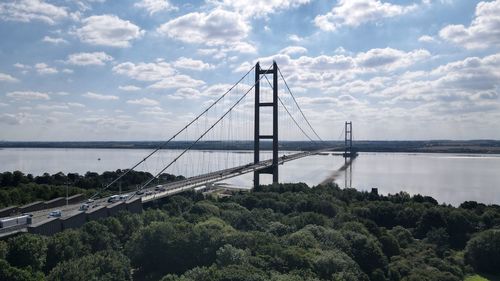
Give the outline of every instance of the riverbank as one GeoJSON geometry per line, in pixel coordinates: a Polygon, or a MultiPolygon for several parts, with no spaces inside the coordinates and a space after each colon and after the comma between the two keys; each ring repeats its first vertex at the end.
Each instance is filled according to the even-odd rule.
{"type": "MultiPolygon", "coordinates": [[[[364,140],[352,142],[354,147],[358,152],[399,152],[422,153],[458,153],[481,154],[500,154],[500,141],[496,140],[467,140],[463,141],[451,140],[433,140],[411,141],[379,141],[364,140]]],[[[160,141],[89,141],[83,142],[75,141],[53,142],[9,141],[1,141],[0,148],[83,148],[106,149],[153,149],[161,146],[165,149],[185,149],[191,145],[192,141],[173,141],[167,144],[160,141]]],[[[310,142],[302,141],[281,141],[279,144],[280,150],[295,151],[314,150],[326,148],[336,148],[333,150],[340,151],[344,149],[344,141],[338,141],[310,142]]],[[[193,146],[193,150],[254,150],[253,141],[236,141],[232,142],[218,141],[202,141],[193,146]]],[[[261,150],[271,150],[272,146],[271,142],[262,141],[261,146],[261,150]]]]}

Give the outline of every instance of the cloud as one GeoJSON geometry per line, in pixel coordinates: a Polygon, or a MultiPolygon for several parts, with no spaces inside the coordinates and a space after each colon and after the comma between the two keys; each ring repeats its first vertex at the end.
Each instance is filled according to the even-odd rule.
{"type": "Polygon", "coordinates": [[[13,91],[15,92],[10,92],[6,94],[7,97],[12,98],[18,100],[50,100],[50,96],[48,94],[34,91],[13,91]]]}
{"type": "Polygon", "coordinates": [[[107,61],[112,61],[113,57],[109,55],[108,55],[104,52],[94,52],[92,53],[77,53],[69,55],[67,60],[66,62],[70,64],[83,66],[90,65],[105,65],[107,61]]]}
{"type": "Polygon", "coordinates": [[[430,53],[426,50],[421,49],[408,52],[403,51],[391,48],[386,48],[382,49],[372,49],[367,52],[363,53],[359,53],[356,57],[356,61],[359,66],[364,67],[370,69],[379,69],[392,70],[407,67],[415,63],[423,60],[430,57],[430,53]]]}
{"type": "Polygon", "coordinates": [[[343,26],[356,27],[364,23],[376,21],[386,18],[390,18],[406,14],[414,10],[419,6],[415,4],[404,6],[381,1],[379,0],[339,0],[329,13],[323,15],[319,15],[313,20],[316,26],[325,31],[335,31],[343,26]]]}
{"type": "Polygon", "coordinates": [[[35,21],[41,21],[52,25],[61,20],[69,17],[69,15],[65,8],[53,5],[40,0],[21,0],[17,1],[5,1],[8,3],[0,3],[0,19],[7,21],[28,22],[35,21]]]}
{"type": "Polygon", "coordinates": [[[216,9],[208,13],[200,13],[196,12],[187,14],[171,20],[166,23],[161,25],[157,30],[159,33],[186,43],[194,43],[212,45],[227,45],[228,42],[235,42],[240,41],[246,38],[251,29],[250,25],[237,13],[220,9],[216,9]]]}
{"type": "Polygon", "coordinates": [[[175,72],[174,68],[168,63],[160,61],[155,63],[140,63],[136,64],[131,62],[127,62],[119,64],[113,67],[113,72],[130,77],[130,78],[141,81],[157,81],[173,75],[175,72]]]}
{"type": "Polygon", "coordinates": [[[8,74],[2,73],[0,73],[0,82],[18,82],[19,80],[8,74]]]}
{"type": "Polygon", "coordinates": [[[45,75],[50,74],[54,74],[58,73],[58,70],[56,68],[50,67],[45,63],[36,63],[34,67],[38,73],[38,74],[45,75]]]}
{"type": "Polygon", "coordinates": [[[307,49],[303,47],[299,46],[289,46],[279,51],[279,53],[287,55],[302,54],[307,53],[307,49]]]}
{"type": "Polygon", "coordinates": [[[418,38],[419,43],[420,42],[427,43],[431,43],[436,42],[436,39],[433,37],[428,35],[424,35],[418,38]]]}
{"type": "Polygon", "coordinates": [[[200,60],[195,60],[190,58],[182,57],[174,61],[173,65],[178,68],[182,68],[187,69],[200,71],[205,70],[212,69],[215,67],[211,65],[200,60]]]}
{"type": "Polygon", "coordinates": [[[134,4],[134,6],[140,8],[144,9],[148,11],[151,16],[155,13],[162,11],[166,11],[177,10],[178,8],[173,5],[167,0],[141,0],[141,1],[134,4]]]}
{"type": "Polygon", "coordinates": [[[106,129],[107,133],[111,130],[115,131],[120,130],[127,130],[131,128],[136,122],[128,119],[123,116],[119,117],[115,116],[107,117],[109,116],[91,116],[84,118],[78,119],[77,122],[88,126],[93,129],[97,127],[102,129],[106,129]]]}
{"type": "Polygon", "coordinates": [[[107,101],[114,100],[118,100],[119,98],[119,97],[112,95],[104,95],[91,92],[86,92],[88,93],[81,95],[83,96],[91,99],[102,100],[109,100],[107,101]]]}
{"type": "Polygon", "coordinates": [[[149,86],[149,88],[156,89],[162,89],[179,88],[198,87],[203,85],[206,83],[203,81],[194,79],[189,76],[185,75],[175,75],[159,81],[149,86]]]}
{"type": "Polygon", "coordinates": [[[6,124],[9,125],[18,125],[22,124],[24,119],[22,115],[18,114],[15,114],[3,113],[1,114],[0,115],[0,123],[6,124]]]}
{"type": "Polygon", "coordinates": [[[144,98],[139,98],[141,99],[128,100],[127,103],[130,104],[146,106],[156,106],[160,104],[158,101],[152,99],[144,98]]]}
{"type": "Polygon", "coordinates": [[[221,8],[229,10],[234,11],[240,14],[244,17],[264,17],[282,10],[299,7],[310,2],[310,0],[272,0],[274,1],[264,0],[243,1],[239,0],[222,0],[218,1],[214,0],[210,2],[221,8]]]}
{"type": "Polygon", "coordinates": [[[74,102],[68,102],[67,105],[71,107],[82,108],[84,108],[87,107],[83,104],[74,102]]]}
{"type": "Polygon", "coordinates": [[[130,41],[140,38],[145,32],[137,26],[129,21],[120,19],[120,18],[114,15],[95,15],[84,19],[82,22],[83,26],[75,31],[78,38],[83,42],[93,45],[97,45],[124,48],[130,46],[130,41]]]}
{"type": "Polygon", "coordinates": [[[123,86],[119,86],[118,88],[123,91],[137,91],[141,90],[141,88],[133,85],[127,85],[123,86]]]}
{"type": "Polygon", "coordinates": [[[496,46],[500,46],[500,0],[488,2],[479,2],[476,7],[475,13],[475,17],[469,26],[467,28],[463,25],[449,25],[440,30],[439,35],[441,38],[448,41],[462,46],[467,49],[482,49],[496,46]]]}
{"type": "MultiPolygon", "coordinates": [[[[297,58],[293,58],[288,55],[279,53],[275,55],[258,59],[262,68],[267,69],[275,59],[290,86],[310,89],[313,88],[320,89],[324,92],[331,92],[333,88],[343,85],[362,77],[367,76],[379,75],[383,74],[389,76],[393,75],[415,65],[415,64],[427,61],[431,55],[427,50],[421,49],[413,50],[408,52],[391,48],[377,48],[355,54],[348,53],[344,54],[309,56],[304,55],[297,58]]],[[[253,66],[258,60],[251,62],[246,62],[237,67],[235,71],[245,72],[253,66]]]]}
{"type": "Polygon", "coordinates": [[[56,38],[48,36],[46,36],[41,40],[44,42],[53,44],[57,45],[62,44],[67,44],[68,42],[68,41],[62,38],[56,38]]]}

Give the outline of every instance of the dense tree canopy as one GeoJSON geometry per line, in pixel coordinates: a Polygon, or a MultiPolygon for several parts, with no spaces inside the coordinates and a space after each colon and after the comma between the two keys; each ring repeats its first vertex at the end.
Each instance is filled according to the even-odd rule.
{"type": "Polygon", "coordinates": [[[163,202],[155,202],[141,214],[121,213],[117,216],[87,223],[80,229],[64,231],[51,237],[24,234],[0,242],[0,280],[115,280],[172,281],[268,281],[321,281],[325,280],[344,281],[410,281],[417,280],[440,281],[459,281],[472,272],[499,273],[500,243],[500,207],[495,205],[488,206],[473,202],[466,202],[458,208],[438,204],[434,199],[422,196],[411,196],[405,193],[385,196],[348,189],[341,189],[334,185],[310,188],[302,183],[262,187],[254,192],[237,192],[229,196],[205,195],[190,192],[166,198],[163,202]]]}

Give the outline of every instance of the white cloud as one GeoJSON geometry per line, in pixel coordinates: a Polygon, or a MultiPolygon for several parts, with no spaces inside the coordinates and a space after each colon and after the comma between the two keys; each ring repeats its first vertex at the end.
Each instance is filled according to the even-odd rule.
{"type": "Polygon", "coordinates": [[[220,9],[216,9],[208,13],[200,13],[196,12],[187,14],[174,19],[160,26],[157,30],[160,34],[188,43],[203,43],[209,45],[225,45],[229,42],[236,42],[245,39],[251,29],[250,25],[237,13],[220,9]]]}
{"type": "Polygon", "coordinates": [[[476,7],[475,18],[468,27],[461,25],[449,25],[445,27],[439,32],[439,36],[443,39],[462,46],[468,49],[480,49],[497,46],[500,46],[500,0],[488,2],[479,2],[476,7]]]}
{"type": "Polygon", "coordinates": [[[9,125],[19,125],[23,123],[24,117],[22,114],[15,114],[4,113],[0,114],[0,123],[1,123],[9,125]]]}
{"type": "Polygon", "coordinates": [[[0,81],[5,82],[18,82],[19,80],[8,74],[2,73],[0,73],[0,81]]]}
{"type": "Polygon", "coordinates": [[[54,24],[59,21],[68,17],[69,15],[65,8],[53,5],[40,0],[20,0],[18,1],[5,1],[4,3],[0,3],[0,19],[7,21],[30,22],[34,20],[41,21],[50,24],[54,24]]]}
{"type": "Polygon", "coordinates": [[[141,90],[141,88],[133,85],[127,85],[123,86],[119,86],[118,88],[123,91],[137,91],[141,90]]]}
{"type": "Polygon", "coordinates": [[[42,104],[40,104],[36,106],[36,109],[40,110],[49,111],[54,111],[67,110],[70,108],[66,105],[56,104],[48,105],[42,104]]]}
{"type": "Polygon", "coordinates": [[[142,63],[135,64],[131,62],[127,62],[119,64],[113,67],[113,72],[123,75],[127,76],[133,79],[143,81],[157,81],[168,77],[174,74],[176,72],[169,63],[164,62],[160,61],[155,63],[142,63]]]}
{"type": "Polygon", "coordinates": [[[82,108],[84,108],[87,107],[83,104],[74,102],[68,102],[67,105],[71,107],[82,108]]]}
{"type": "Polygon", "coordinates": [[[159,81],[149,86],[149,88],[156,89],[182,88],[194,87],[198,87],[203,85],[206,83],[203,81],[194,79],[189,76],[185,75],[175,75],[159,81]]]}
{"type": "Polygon", "coordinates": [[[301,42],[305,39],[295,34],[291,34],[288,36],[288,40],[291,41],[298,43],[299,42],[301,42]]]}
{"type": "Polygon", "coordinates": [[[345,26],[356,27],[362,24],[369,22],[377,21],[381,19],[394,17],[406,14],[414,10],[418,7],[416,4],[404,6],[381,1],[379,0],[339,0],[329,13],[322,15],[318,15],[314,20],[316,26],[325,31],[334,31],[341,27],[345,26]]]}
{"type": "Polygon", "coordinates": [[[155,100],[146,98],[139,98],[141,99],[128,100],[127,103],[130,104],[146,106],[155,106],[159,105],[159,102],[155,100]]]}
{"type": "Polygon", "coordinates": [[[56,45],[61,44],[67,44],[68,42],[68,41],[62,38],[58,38],[47,36],[46,36],[41,40],[44,42],[54,44],[56,45]]]}
{"type": "Polygon", "coordinates": [[[289,46],[279,51],[279,53],[288,55],[301,54],[307,53],[307,49],[303,47],[299,46],[289,46]]]}
{"type": "Polygon", "coordinates": [[[145,32],[136,25],[129,21],[121,19],[114,15],[95,15],[84,19],[82,22],[83,26],[76,30],[76,34],[81,41],[93,45],[98,45],[124,48],[130,46],[130,41],[140,38],[145,32]]]}
{"type": "Polygon", "coordinates": [[[426,50],[421,49],[408,52],[403,51],[390,48],[386,48],[382,49],[372,49],[365,53],[359,53],[356,57],[357,64],[362,67],[370,69],[379,69],[392,70],[407,67],[415,63],[423,60],[430,57],[430,53],[426,50]]]}
{"type": "Polygon", "coordinates": [[[34,66],[37,72],[42,75],[50,74],[54,74],[58,73],[58,70],[56,68],[48,66],[46,63],[38,63],[34,66]]]}
{"type": "Polygon", "coordinates": [[[431,36],[428,35],[424,35],[418,38],[418,40],[419,42],[428,43],[436,42],[435,38],[431,36]]]}
{"type": "Polygon", "coordinates": [[[104,52],[94,52],[90,53],[78,53],[72,54],[68,56],[67,63],[75,65],[85,66],[88,65],[105,65],[107,61],[112,61],[113,57],[109,55],[104,52]]]}
{"type": "Polygon", "coordinates": [[[255,0],[251,1],[231,0],[214,0],[209,1],[219,7],[233,11],[234,11],[240,14],[244,17],[264,17],[282,10],[299,7],[310,2],[310,0],[275,0],[271,1],[267,0],[255,0]]]}
{"type": "Polygon", "coordinates": [[[187,69],[200,71],[214,68],[215,67],[211,65],[200,60],[195,60],[190,58],[182,57],[173,62],[174,67],[187,69]]]}
{"type": "Polygon", "coordinates": [[[6,94],[7,97],[12,98],[18,100],[50,100],[50,98],[48,94],[34,91],[13,91],[15,92],[10,92],[6,94]]]}
{"type": "Polygon", "coordinates": [[[134,4],[135,7],[141,8],[146,10],[152,15],[155,13],[162,11],[166,11],[177,10],[178,8],[173,5],[167,0],[141,0],[141,1],[134,4]]]}
{"type": "Polygon", "coordinates": [[[81,95],[83,96],[91,99],[102,100],[118,100],[119,98],[119,97],[112,95],[104,95],[91,92],[86,92],[88,93],[81,95]]]}

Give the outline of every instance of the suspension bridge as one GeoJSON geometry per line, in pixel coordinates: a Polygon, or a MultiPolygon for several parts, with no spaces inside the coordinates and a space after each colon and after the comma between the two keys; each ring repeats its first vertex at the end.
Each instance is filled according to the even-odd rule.
{"type": "MultiPolygon", "coordinates": [[[[344,170],[357,155],[352,146],[352,122],[346,122],[343,132],[345,142],[344,146],[330,147],[322,139],[307,117],[277,64],[273,61],[270,66],[263,68],[258,62],[235,83],[228,86],[224,93],[206,94],[215,97],[198,115],[190,116],[190,121],[151,152],[123,171],[120,175],[98,191],[87,202],[89,209],[82,210],[81,206],[84,202],[58,207],[62,212],[61,217],[47,219],[47,213],[52,209],[43,209],[32,212],[32,224],[47,232],[52,232],[77,225],[89,219],[90,215],[104,208],[108,209],[107,214],[115,206],[136,206],[189,190],[207,190],[219,182],[246,174],[253,174],[253,187],[259,187],[261,174],[271,174],[273,184],[279,184],[279,166],[285,163],[328,151],[343,151],[342,155],[346,160],[344,170]],[[132,191],[121,195],[119,202],[101,197],[104,192],[120,184],[120,180],[134,170],[154,170],[152,177],[132,191]],[[314,144],[315,149],[304,151],[284,151],[280,145],[280,140],[305,140],[314,144]],[[224,153],[216,159],[207,151],[195,151],[200,142],[221,142],[224,153]],[[231,142],[253,141],[253,154],[231,151],[231,142]],[[186,179],[165,183],[160,180],[165,173],[186,175],[186,179]],[[175,151],[165,149],[173,141],[182,141],[186,146],[175,151]],[[70,222],[71,218],[84,217],[75,222],[70,222]],[[64,220],[68,220],[67,227],[64,226],[64,220]],[[49,223],[57,227],[48,228],[49,223]]],[[[11,229],[15,231],[26,231],[27,226],[11,229]]]]}

